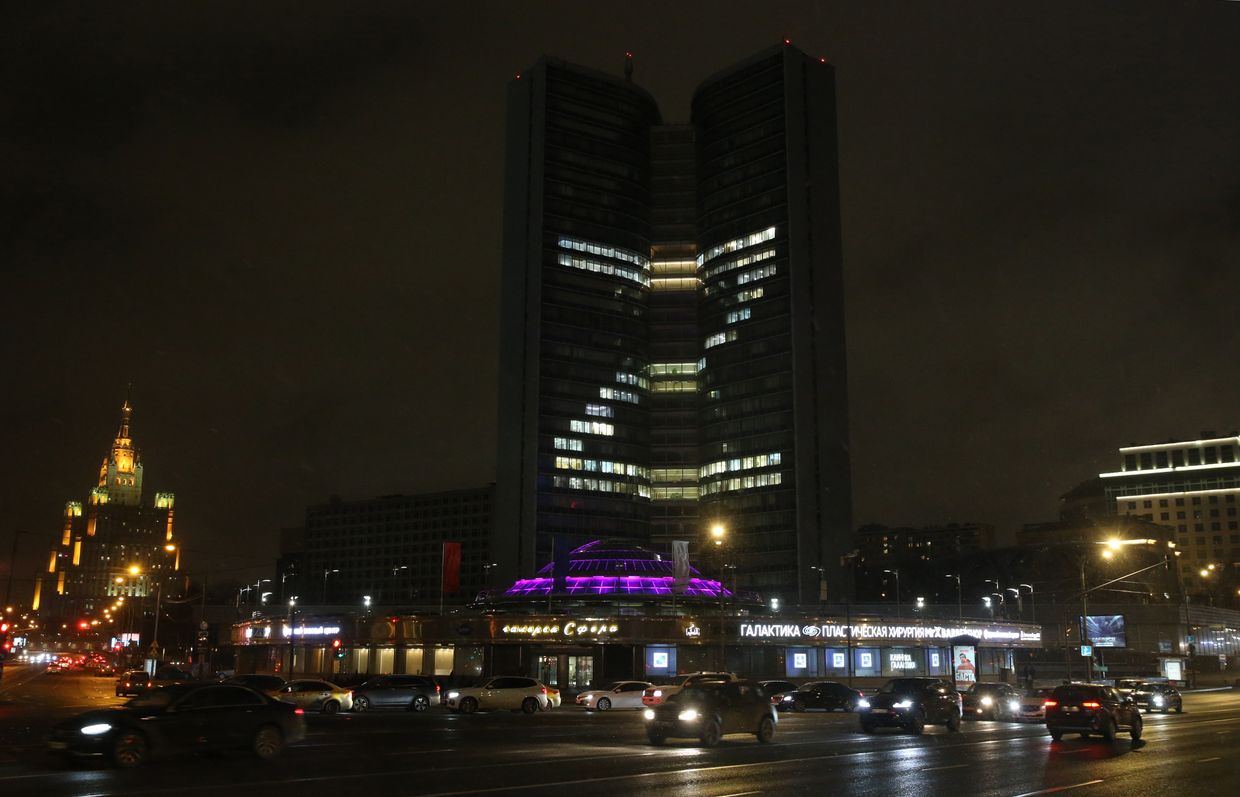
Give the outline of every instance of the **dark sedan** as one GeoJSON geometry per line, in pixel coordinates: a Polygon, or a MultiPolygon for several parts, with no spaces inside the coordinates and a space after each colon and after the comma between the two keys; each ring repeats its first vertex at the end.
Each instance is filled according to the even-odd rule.
{"type": "Polygon", "coordinates": [[[129,696],[140,696],[153,688],[154,681],[145,670],[131,670],[123,673],[119,676],[115,684],[115,693],[116,697],[129,696]]]}
{"type": "Polygon", "coordinates": [[[800,712],[812,709],[818,709],[830,711],[855,711],[863,696],[862,692],[831,680],[806,684],[796,691],[778,695],[777,710],[792,710],[800,712]]]}
{"type": "Polygon", "coordinates": [[[889,679],[875,694],[861,700],[857,709],[862,732],[873,733],[878,727],[898,727],[920,735],[927,724],[943,724],[952,732],[959,731],[962,714],[961,696],[949,682],[931,678],[909,678],[889,679]]]}
{"type": "Polygon", "coordinates": [[[389,675],[372,678],[353,689],[352,711],[364,711],[374,708],[403,708],[414,711],[424,711],[434,704],[439,704],[440,688],[431,677],[411,675],[389,675]]]}
{"type": "Polygon", "coordinates": [[[1182,697],[1179,691],[1171,685],[1164,683],[1142,683],[1132,691],[1131,696],[1138,707],[1143,707],[1149,712],[1159,711],[1165,713],[1172,710],[1178,713],[1182,713],[1183,709],[1182,697]]]}
{"type": "Polygon", "coordinates": [[[704,747],[712,747],[718,744],[723,735],[734,733],[753,734],[759,742],[768,743],[774,738],[777,716],[765,692],[758,684],[744,681],[725,682],[700,682],[689,686],[671,695],[662,704],[645,710],[646,730],[649,741],[657,746],[669,738],[697,738],[704,747]]]}
{"type": "Polygon", "coordinates": [[[280,754],[286,744],[298,741],[306,735],[302,711],[242,686],[222,684],[184,684],[155,689],[116,708],[90,711],[55,725],[49,740],[49,748],[53,753],[67,756],[104,756],[120,767],[136,767],[154,755],[229,749],[249,749],[264,760],[280,754]]]}

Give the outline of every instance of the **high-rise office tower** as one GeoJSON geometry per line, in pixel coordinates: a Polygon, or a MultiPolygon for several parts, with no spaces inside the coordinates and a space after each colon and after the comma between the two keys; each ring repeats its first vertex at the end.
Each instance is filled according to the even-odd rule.
{"type": "Polygon", "coordinates": [[[684,538],[705,549],[709,527],[725,529],[716,562],[739,587],[802,602],[845,598],[851,590],[839,558],[850,550],[851,516],[834,79],[831,66],[784,44],[711,77],[694,96],[690,125],[664,125],[653,98],[626,78],[619,78],[544,58],[510,85],[495,557],[513,576],[531,573],[552,554],[555,536],[578,544],[602,536],[656,544],[684,538]]]}

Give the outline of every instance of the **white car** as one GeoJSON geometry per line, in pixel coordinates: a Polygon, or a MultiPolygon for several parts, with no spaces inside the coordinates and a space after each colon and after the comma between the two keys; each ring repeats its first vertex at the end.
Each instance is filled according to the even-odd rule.
{"type": "Polygon", "coordinates": [[[455,688],[447,692],[445,702],[449,711],[470,714],[480,710],[507,709],[531,714],[541,711],[549,710],[552,706],[547,687],[536,679],[517,676],[501,676],[492,678],[480,687],[455,688]]]}
{"type": "Polygon", "coordinates": [[[647,706],[656,706],[662,704],[671,696],[679,692],[686,687],[700,682],[713,681],[734,681],[739,679],[735,674],[728,672],[709,672],[703,671],[680,676],[672,684],[651,686],[644,691],[642,697],[642,703],[647,706]]]}
{"type": "Polygon", "coordinates": [[[1032,689],[1025,692],[1020,699],[1018,712],[1016,712],[1016,719],[1027,721],[1045,721],[1045,710],[1044,703],[1051,695],[1053,688],[1045,687],[1032,689]]]}
{"type": "Polygon", "coordinates": [[[636,681],[620,681],[599,689],[586,691],[578,695],[575,704],[583,706],[588,710],[606,711],[612,709],[641,709],[644,705],[642,699],[643,691],[654,686],[650,682],[636,681]]]}

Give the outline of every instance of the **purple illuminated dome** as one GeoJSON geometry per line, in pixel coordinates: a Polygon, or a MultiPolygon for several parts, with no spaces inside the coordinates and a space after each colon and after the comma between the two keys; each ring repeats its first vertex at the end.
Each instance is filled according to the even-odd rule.
{"type": "MultiPolygon", "coordinates": [[[[671,558],[627,542],[596,540],[570,551],[567,573],[562,586],[556,587],[554,594],[588,599],[594,596],[661,598],[671,599],[674,591],[674,563],[671,558]]],[[[543,566],[534,578],[520,579],[504,592],[502,598],[507,600],[550,595],[554,584],[555,562],[543,566]]],[[[722,588],[718,580],[704,579],[696,568],[690,565],[688,583],[683,592],[677,593],[677,598],[719,600],[721,590],[724,597],[731,597],[732,591],[722,588]]]]}

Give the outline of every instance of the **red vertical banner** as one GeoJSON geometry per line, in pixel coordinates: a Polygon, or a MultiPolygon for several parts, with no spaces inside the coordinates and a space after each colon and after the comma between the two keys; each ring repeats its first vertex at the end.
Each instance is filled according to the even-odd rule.
{"type": "Polygon", "coordinates": [[[461,546],[458,542],[444,542],[443,546],[442,569],[442,594],[455,594],[459,591],[460,582],[461,546]]]}

